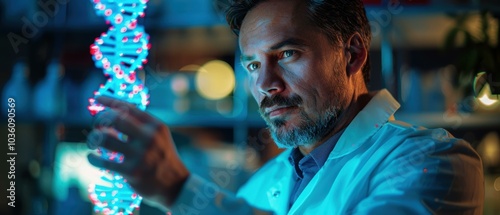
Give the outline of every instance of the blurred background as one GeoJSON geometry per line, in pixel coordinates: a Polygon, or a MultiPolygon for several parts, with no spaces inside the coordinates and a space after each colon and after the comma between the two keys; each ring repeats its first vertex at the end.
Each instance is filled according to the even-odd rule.
{"type": "MultiPolygon", "coordinates": [[[[9,199],[0,197],[0,214],[39,215],[73,214],[78,215],[94,214],[87,192],[87,186],[98,177],[98,171],[87,163],[86,155],[89,151],[85,143],[92,119],[87,109],[88,100],[105,80],[103,73],[95,67],[90,52],[90,46],[108,27],[103,18],[96,15],[91,0],[0,0],[0,60],[2,67],[0,74],[0,88],[2,92],[0,134],[4,139],[7,135],[7,98],[14,98],[16,106],[16,185],[15,208],[8,206],[9,199]]],[[[500,56],[499,39],[500,0],[364,0],[373,34],[373,42],[370,50],[372,71],[370,86],[371,91],[386,88],[403,104],[395,119],[431,128],[443,127],[455,136],[467,140],[482,156],[484,166],[486,195],[484,214],[500,214],[500,92],[500,56]]],[[[150,90],[150,103],[147,110],[171,127],[181,158],[191,170],[229,190],[235,191],[257,168],[280,152],[272,142],[257,111],[258,106],[249,93],[245,73],[239,65],[237,40],[225,22],[221,9],[227,6],[227,0],[149,0],[145,18],[139,20],[150,36],[151,47],[146,66],[139,74],[150,90]]],[[[143,203],[136,214],[164,214],[143,203]]],[[[5,175],[0,178],[0,188],[6,193],[9,181],[5,175]]],[[[0,148],[1,156],[7,160],[8,147],[6,143],[0,148]]],[[[9,162],[0,162],[2,172],[9,172],[9,162]]]]}

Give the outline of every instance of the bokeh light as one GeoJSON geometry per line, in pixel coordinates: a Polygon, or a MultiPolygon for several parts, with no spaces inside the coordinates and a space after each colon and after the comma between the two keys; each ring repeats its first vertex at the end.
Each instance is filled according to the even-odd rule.
{"type": "Polygon", "coordinates": [[[189,80],[185,75],[179,74],[177,74],[173,76],[171,80],[171,87],[174,94],[181,97],[186,95],[188,93],[189,89],[189,80]]]}
{"type": "Polygon", "coordinates": [[[498,176],[494,182],[494,188],[496,191],[500,191],[500,177],[499,178],[498,176]]]}
{"type": "Polygon", "coordinates": [[[196,82],[196,88],[199,94],[203,97],[210,100],[217,100],[223,98],[227,96],[233,91],[235,84],[235,78],[233,69],[230,65],[223,61],[217,60],[212,61],[208,62],[199,68],[195,78],[196,82]]]}
{"type": "Polygon", "coordinates": [[[482,90],[477,97],[481,104],[491,107],[495,106],[498,104],[498,100],[492,97],[491,92],[489,84],[485,84],[485,85],[482,90]]]}

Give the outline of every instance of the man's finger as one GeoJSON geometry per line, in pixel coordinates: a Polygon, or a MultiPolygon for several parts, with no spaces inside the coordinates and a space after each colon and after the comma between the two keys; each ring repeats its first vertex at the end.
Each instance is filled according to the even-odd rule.
{"type": "Polygon", "coordinates": [[[127,113],[122,112],[118,110],[112,109],[107,109],[97,115],[93,126],[98,129],[102,127],[113,127],[118,131],[123,133],[130,137],[141,138],[145,134],[143,130],[144,124],[137,119],[137,118],[132,116],[127,113]]]}
{"type": "Polygon", "coordinates": [[[138,151],[131,148],[134,147],[130,144],[125,142],[117,137],[118,133],[112,128],[103,127],[99,129],[94,129],[89,135],[87,139],[87,144],[90,149],[95,149],[99,147],[105,148],[111,151],[119,152],[126,156],[130,156],[138,151]]]}
{"type": "Polygon", "coordinates": [[[96,128],[105,127],[111,127],[114,120],[117,116],[116,111],[109,111],[112,109],[108,108],[107,108],[102,111],[97,113],[92,122],[92,126],[96,128]]]}
{"type": "Polygon", "coordinates": [[[130,103],[120,100],[106,96],[100,96],[96,98],[97,102],[105,106],[115,109],[120,110],[120,112],[123,112],[135,117],[136,118],[143,122],[146,122],[155,119],[148,114],[140,110],[134,105],[130,103]]]}
{"type": "Polygon", "coordinates": [[[130,173],[131,168],[127,168],[125,164],[127,163],[123,162],[125,163],[118,163],[101,158],[99,155],[94,154],[90,153],[87,157],[90,164],[91,164],[96,167],[110,170],[118,173],[122,175],[126,175],[130,173]]]}

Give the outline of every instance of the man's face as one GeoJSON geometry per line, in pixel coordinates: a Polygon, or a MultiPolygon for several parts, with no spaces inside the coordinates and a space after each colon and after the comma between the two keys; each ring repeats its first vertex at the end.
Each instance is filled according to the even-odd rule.
{"type": "Polygon", "coordinates": [[[324,34],[316,27],[311,24],[306,14],[304,1],[298,0],[279,0],[275,1],[266,1],[258,5],[249,12],[244,19],[240,31],[239,41],[242,52],[242,65],[249,73],[250,86],[252,94],[260,106],[260,113],[269,126],[272,136],[279,147],[293,147],[313,144],[329,134],[342,111],[347,105],[349,99],[347,95],[350,90],[346,70],[346,66],[341,47],[332,44],[324,34]]]}

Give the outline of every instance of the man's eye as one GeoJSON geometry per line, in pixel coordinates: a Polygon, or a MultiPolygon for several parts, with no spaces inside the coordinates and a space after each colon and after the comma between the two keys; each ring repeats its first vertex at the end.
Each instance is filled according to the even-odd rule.
{"type": "Polygon", "coordinates": [[[294,50],[285,50],[287,51],[283,51],[282,54],[282,58],[286,58],[290,57],[296,53],[294,50]]]}
{"type": "Polygon", "coordinates": [[[258,69],[258,64],[256,63],[252,63],[248,65],[247,68],[249,71],[254,71],[254,70],[258,69]]]}

